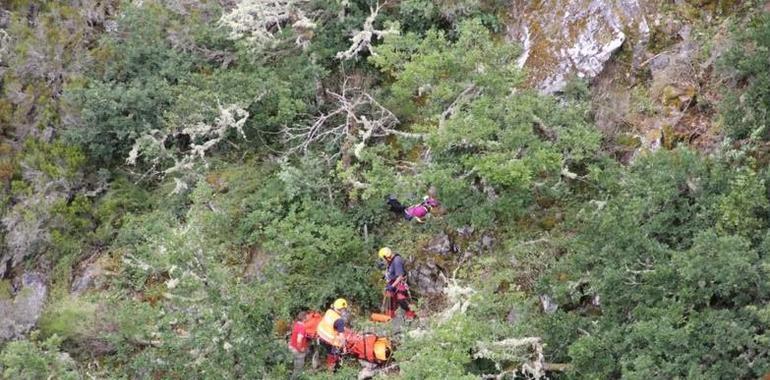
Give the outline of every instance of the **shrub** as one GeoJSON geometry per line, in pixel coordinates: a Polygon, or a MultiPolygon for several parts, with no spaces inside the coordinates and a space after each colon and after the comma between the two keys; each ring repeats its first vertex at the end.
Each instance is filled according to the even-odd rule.
{"type": "Polygon", "coordinates": [[[722,59],[721,64],[722,71],[732,78],[739,85],[728,94],[720,106],[723,122],[728,135],[735,139],[743,139],[751,137],[765,141],[770,138],[770,130],[767,126],[770,121],[770,74],[767,70],[767,62],[770,55],[770,17],[766,14],[758,14],[750,22],[735,33],[735,40],[732,46],[722,59]]]}
{"type": "Polygon", "coordinates": [[[555,295],[560,308],[554,315],[542,317],[563,328],[544,330],[555,356],[571,358],[575,376],[606,378],[647,378],[651,377],[726,378],[746,379],[759,377],[770,367],[766,349],[758,343],[764,333],[760,323],[750,311],[760,309],[770,298],[770,288],[762,279],[766,274],[763,225],[767,224],[765,186],[750,169],[731,171],[723,163],[705,159],[692,151],[680,150],[660,152],[638,161],[620,178],[618,191],[611,193],[605,207],[585,209],[577,239],[569,245],[570,253],[544,278],[542,291],[555,295]],[[565,322],[586,327],[583,335],[564,335],[565,322]],[[754,366],[742,365],[748,354],[754,366]]]}
{"type": "Polygon", "coordinates": [[[28,380],[40,380],[54,378],[72,380],[81,379],[74,362],[66,353],[62,353],[59,348],[63,338],[53,335],[44,341],[38,342],[23,340],[8,343],[0,353],[0,363],[3,370],[3,377],[8,378],[28,380]]]}

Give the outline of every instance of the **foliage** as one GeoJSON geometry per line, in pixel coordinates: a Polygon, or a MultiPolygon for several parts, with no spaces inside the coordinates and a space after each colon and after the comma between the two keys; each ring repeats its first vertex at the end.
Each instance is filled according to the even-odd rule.
{"type": "Polygon", "coordinates": [[[112,6],[109,2],[91,8],[89,12],[84,12],[78,5],[68,2],[42,1],[31,4],[15,4],[16,11],[4,13],[3,29],[3,56],[0,66],[3,84],[0,90],[0,125],[0,135],[42,137],[45,131],[59,130],[64,120],[70,115],[62,101],[62,92],[82,75],[89,57],[88,47],[96,39],[112,6]]]}
{"type": "Polygon", "coordinates": [[[767,72],[766,67],[770,45],[770,16],[763,14],[758,14],[743,28],[735,33],[735,40],[731,48],[723,58],[721,63],[723,70],[737,82],[740,87],[735,89],[726,97],[721,106],[724,125],[729,136],[736,139],[754,138],[765,142],[770,134],[767,125],[770,118],[769,110],[770,106],[770,76],[767,72]]]}
{"type": "Polygon", "coordinates": [[[39,323],[41,333],[45,336],[58,336],[64,339],[68,339],[77,338],[85,334],[91,329],[95,328],[96,305],[89,303],[84,300],[71,297],[66,297],[58,300],[53,304],[48,306],[39,323]]]}
{"type": "MultiPolygon", "coordinates": [[[[405,256],[421,319],[395,340],[396,378],[541,378],[546,360],[570,370],[546,375],[569,378],[759,378],[769,371],[767,325],[770,321],[768,190],[762,140],[766,140],[768,15],[757,15],[737,35],[721,66],[731,90],[722,105],[722,124],[732,139],[752,139],[751,147],[708,155],[684,149],[637,155],[628,167],[613,161],[602,149],[602,135],[593,127],[590,83],[573,78],[560,96],[542,95],[531,89],[518,65],[519,49],[504,38],[507,3],[482,0],[337,1],[79,1],[10,2],[0,21],[0,211],[3,228],[0,239],[0,298],[11,299],[18,273],[33,269],[49,276],[49,299],[35,331],[25,340],[6,343],[0,354],[3,378],[287,378],[291,367],[285,337],[298,310],[323,310],[338,296],[352,303],[352,328],[373,328],[360,320],[379,307],[383,279],[375,267],[377,249],[386,244],[405,256]],[[410,205],[432,191],[442,203],[424,223],[411,223],[388,211],[383,201],[389,194],[410,205]],[[98,275],[99,288],[75,295],[71,282],[98,275]],[[427,281],[429,287],[445,286],[443,294],[419,294],[427,281]]],[[[314,372],[313,378],[352,378],[358,367],[351,359],[336,375],[314,372]]],[[[641,105],[648,94],[640,82],[632,96],[641,105]]]]}
{"type": "Polygon", "coordinates": [[[54,335],[43,341],[35,342],[25,340],[8,343],[0,353],[0,362],[4,378],[9,378],[29,380],[47,379],[53,377],[61,379],[81,379],[74,362],[66,353],[62,353],[59,348],[63,339],[54,335]]]}
{"type": "Polygon", "coordinates": [[[462,296],[452,295],[452,284],[446,290],[451,305],[431,321],[430,325],[421,329],[416,329],[406,336],[395,355],[400,367],[402,377],[408,379],[434,379],[443,378],[472,379],[484,375],[504,372],[513,373],[512,369],[517,369],[538,359],[526,349],[519,353],[515,345],[505,346],[506,343],[511,343],[515,339],[505,340],[516,333],[512,325],[505,322],[505,316],[511,307],[523,310],[521,293],[494,290],[505,276],[506,270],[492,274],[491,280],[478,283],[478,291],[468,287],[456,293],[469,292],[462,296]],[[494,347],[501,343],[506,347],[499,353],[494,347]],[[451,306],[454,301],[456,306],[462,304],[462,307],[451,306]]]}
{"type": "MultiPolygon", "coordinates": [[[[756,343],[764,333],[760,323],[750,311],[762,307],[770,295],[768,285],[760,279],[767,275],[764,250],[767,198],[764,185],[751,170],[732,172],[721,163],[702,158],[690,151],[678,150],[671,153],[658,153],[633,165],[620,181],[620,187],[601,209],[585,209],[581,230],[575,242],[569,245],[570,253],[546,279],[544,289],[557,295],[560,310],[550,318],[555,323],[576,324],[569,319],[584,320],[585,335],[568,337],[570,343],[558,355],[568,354],[575,368],[575,377],[755,378],[762,375],[770,366],[766,359],[766,349],[756,343]],[[592,314],[590,301],[596,295],[600,301],[601,314],[592,314]],[[754,362],[753,366],[741,365],[745,359],[754,362]]],[[[563,336],[555,334],[560,328],[545,332],[558,348],[563,336]]]]}
{"type": "Polygon", "coordinates": [[[163,116],[181,93],[175,84],[183,84],[191,80],[191,73],[200,69],[203,62],[197,57],[173,49],[164,32],[175,23],[174,17],[162,8],[150,3],[146,8],[128,7],[118,22],[118,33],[103,35],[99,55],[103,60],[103,66],[91,71],[94,78],[82,89],[74,88],[70,97],[80,110],[80,120],[77,127],[68,134],[70,142],[85,147],[93,158],[107,164],[121,161],[125,157],[132,140],[151,129],[161,129],[163,116]]]}
{"type": "Polygon", "coordinates": [[[510,89],[520,82],[520,73],[515,64],[518,53],[515,47],[494,41],[489,31],[477,20],[461,22],[456,42],[449,40],[443,33],[433,30],[422,39],[414,34],[388,37],[370,60],[395,80],[390,88],[391,102],[399,105],[398,110],[417,125],[429,131],[428,143],[433,161],[426,174],[427,182],[441,189],[444,202],[451,209],[465,209],[453,222],[487,226],[496,218],[511,219],[521,215],[500,213],[496,210],[524,210],[532,203],[534,192],[550,191],[563,192],[562,173],[573,177],[572,168],[584,169],[594,158],[600,143],[600,135],[587,123],[584,103],[558,104],[553,100],[524,89],[510,89]],[[536,183],[542,190],[534,188],[536,183]]]}

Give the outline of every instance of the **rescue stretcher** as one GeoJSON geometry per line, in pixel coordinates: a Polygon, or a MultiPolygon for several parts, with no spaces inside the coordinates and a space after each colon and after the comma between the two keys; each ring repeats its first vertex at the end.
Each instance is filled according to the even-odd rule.
{"type": "MultiPolygon", "coordinates": [[[[362,334],[346,328],[345,332],[346,346],[347,354],[361,360],[376,364],[382,364],[388,362],[392,353],[392,346],[389,338],[370,333],[364,333],[362,334]]],[[[314,339],[318,338],[317,329],[318,325],[323,317],[321,313],[314,311],[309,313],[308,318],[305,323],[305,331],[309,339],[314,339]]]]}

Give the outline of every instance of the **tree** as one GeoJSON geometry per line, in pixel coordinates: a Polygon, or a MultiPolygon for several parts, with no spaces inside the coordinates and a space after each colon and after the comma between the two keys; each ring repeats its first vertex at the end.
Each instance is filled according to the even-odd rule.
{"type": "Polygon", "coordinates": [[[663,151],[637,161],[621,178],[612,180],[620,186],[607,194],[608,202],[601,208],[586,206],[578,224],[581,228],[574,243],[568,245],[570,252],[542,283],[542,291],[555,294],[559,308],[557,312],[544,318],[557,327],[546,330],[547,339],[555,348],[564,341],[561,324],[583,324],[584,332],[567,338],[566,352],[553,352],[558,357],[567,354],[572,360],[576,375],[607,378],[757,378],[770,368],[766,348],[759,343],[765,335],[756,313],[768,300],[770,289],[762,278],[767,275],[766,235],[760,226],[766,225],[767,199],[765,185],[751,172],[732,170],[722,162],[706,159],[691,151],[680,149],[671,152],[663,151]],[[734,220],[746,220],[746,226],[732,228],[734,220]]]}
{"type": "Polygon", "coordinates": [[[558,192],[564,176],[572,180],[579,179],[573,170],[585,170],[599,148],[600,136],[587,121],[585,104],[571,103],[563,106],[550,99],[520,87],[522,75],[515,64],[518,53],[516,46],[495,42],[490,32],[478,19],[460,23],[457,39],[453,41],[440,31],[432,30],[423,38],[413,34],[387,36],[369,60],[394,80],[388,90],[389,97],[385,102],[403,122],[410,123],[427,135],[426,160],[431,172],[425,178],[441,189],[447,206],[455,208],[467,205],[466,212],[452,215],[484,227],[498,217],[515,218],[515,210],[525,210],[531,203],[535,192],[558,192]]]}

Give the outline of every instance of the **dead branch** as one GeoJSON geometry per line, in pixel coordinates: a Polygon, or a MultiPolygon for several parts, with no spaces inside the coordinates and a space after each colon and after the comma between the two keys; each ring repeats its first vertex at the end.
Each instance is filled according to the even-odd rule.
{"type": "Polygon", "coordinates": [[[518,243],[520,246],[533,245],[541,243],[550,243],[550,239],[546,238],[540,238],[538,239],[532,240],[518,243]]]}
{"type": "Polygon", "coordinates": [[[502,379],[509,375],[521,374],[534,379],[541,379],[545,377],[545,360],[542,339],[539,337],[526,337],[524,338],[511,338],[495,342],[477,342],[476,347],[476,351],[473,356],[475,358],[485,358],[493,361],[499,373],[485,375],[481,378],[490,379],[502,379]],[[521,363],[520,368],[516,368],[509,370],[503,370],[501,363],[512,362],[521,363]]]}
{"type": "Polygon", "coordinates": [[[311,147],[325,143],[341,144],[344,155],[352,153],[357,159],[361,159],[362,152],[369,140],[373,138],[380,138],[392,135],[404,137],[421,139],[424,135],[400,131],[394,128],[399,124],[398,118],[389,110],[383,106],[370,94],[358,88],[349,88],[347,78],[343,83],[340,93],[326,90],[326,94],[335,102],[335,108],[316,117],[312,124],[290,128],[284,128],[282,132],[284,141],[288,147],[285,153],[290,154],[307,154],[311,147]]]}

